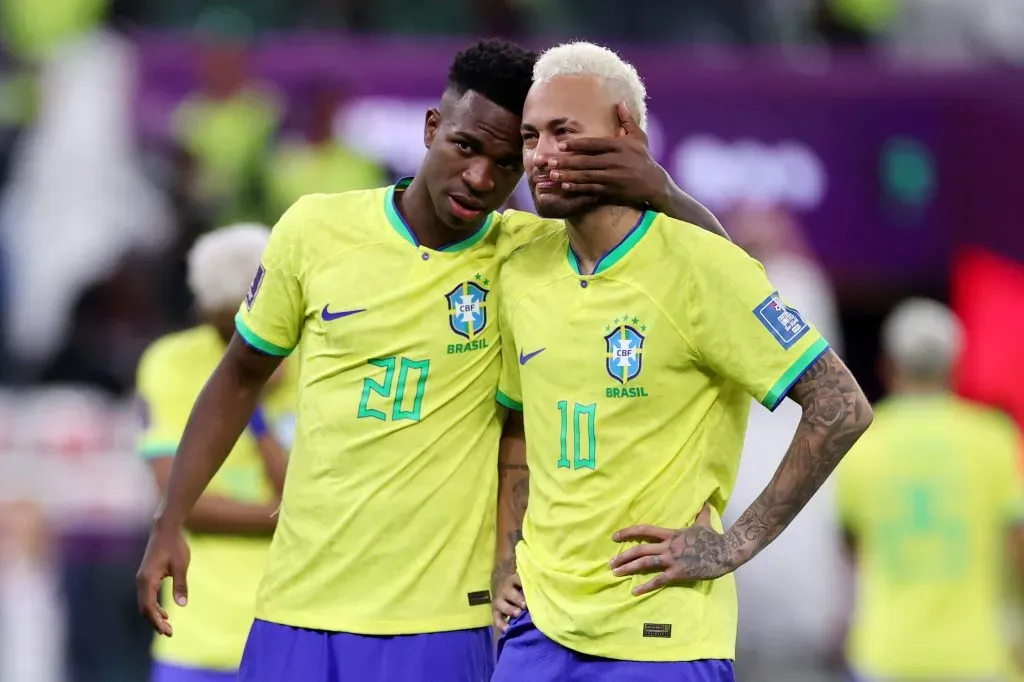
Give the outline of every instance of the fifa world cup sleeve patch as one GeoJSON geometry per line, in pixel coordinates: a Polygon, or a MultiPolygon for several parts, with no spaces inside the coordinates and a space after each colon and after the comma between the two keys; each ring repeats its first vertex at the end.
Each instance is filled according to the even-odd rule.
{"type": "Polygon", "coordinates": [[[767,298],[752,311],[761,323],[784,349],[788,350],[795,344],[807,333],[809,326],[798,311],[785,305],[782,301],[776,291],[767,298]]]}

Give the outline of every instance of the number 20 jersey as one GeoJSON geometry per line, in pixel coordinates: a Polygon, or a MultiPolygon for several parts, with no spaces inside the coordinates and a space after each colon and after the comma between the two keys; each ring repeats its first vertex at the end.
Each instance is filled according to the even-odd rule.
{"type": "MultiPolygon", "coordinates": [[[[489,576],[493,558],[497,478],[496,461],[502,416],[494,401],[500,367],[497,319],[493,290],[501,258],[513,248],[509,221],[493,215],[478,232],[440,251],[421,247],[395,208],[395,196],[407,183],[384,189],[303,197],[276,224],[256,277],[235,321],[240,335],[253,347],[277,356],[296,352],[300,370],[297,426],[279,520],[257,598],[256,618],[296,627],[381,635],[422,633],[481,627],[490,624],[489,576]]],[[[514,241],[523,241],[545,225],[533,216],[514,241]]]]}

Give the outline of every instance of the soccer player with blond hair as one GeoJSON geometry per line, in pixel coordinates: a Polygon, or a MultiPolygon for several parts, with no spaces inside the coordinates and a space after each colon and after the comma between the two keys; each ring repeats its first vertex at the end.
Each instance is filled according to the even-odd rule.
{"type": "Polygon", "coordinates": [[[532,240],[508,258],[497,293],[503,362],[497,401],[519,416],[519,433],[510,425],[501,452],[499,540],[507,555],[498,559],[496,615],[508,616],[493,682],[651,681],[724,682],[733,679],[737,618],[736,589],[730,573],[754,557],[786,528],[871,422],[871,408],[851,374],[820,335],[770,284],[761,265],[724,238],[654,211],[565,193],[549,163],[565,142],[581,136],[615,138],[624,134],[617,108],[622,102],[640,127],[646,123],[646,92],[637,71],[611,51],[586,42],[555,47],[539,57],[523,114],[524,164],[539,216],[564,220],[566,228],[532,240]],[[803,415],[784,460],[765,490],[727,532],[720,524],[737,472],[752,395],[770,411],[788,397],[803,406],[803,415]]]}

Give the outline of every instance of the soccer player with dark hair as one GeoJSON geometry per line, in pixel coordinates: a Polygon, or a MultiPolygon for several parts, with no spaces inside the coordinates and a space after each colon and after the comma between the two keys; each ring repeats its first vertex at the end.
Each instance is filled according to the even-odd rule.
{"type": "MultiPolygon", "coordinates": [[[[256,601],[256,615],[241,666],[242,682],[485,682],[493,668],[489,582],[494,550],[498,444],[504,415],[494,402],[501,360],[493,290],[504,257],[533,236],[562,226],[521,213],[496,214],[522,177],[521,115],[536,55],[503,41],[484,41],[457,55],[438,108],[428,110],[423,134],[427,152],[417,176],[377,190],[305,196],[292,206],[275,226],[260,267],[236,318],[237,333],[196,403],[176,455],[170,480],[138,577],[140,607],[158,630],[169,635],[169,625],[155,600],[160,581],[171,576],[175,601],[185,603],[188,553],[181,524],[245,426],[266,381],[283,357],[295,352],[300,367],[298,421],[278,522],[256,601]]],[[[665,210],[703,210],[674,188],[641,143],[628,139],[605,156],[604,190],[621,193],[620,201],[670,204],[665,210]]]]}

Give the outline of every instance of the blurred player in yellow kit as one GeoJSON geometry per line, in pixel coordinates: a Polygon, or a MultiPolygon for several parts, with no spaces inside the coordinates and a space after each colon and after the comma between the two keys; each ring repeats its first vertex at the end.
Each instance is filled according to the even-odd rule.
{"type": "MultiPolygon", "coordinates": [[[[539,215],[564,219],[568,228],[539,237],[509,256],[497,292],[503,358],[498,401],[523,417],[530,497],[515,554],[526,610],[519,605],[502,637],[494,682],[727,682],[733,679],[737,617],[736,590],[730,574],[774,540],[800,511],[871,421],[871,409],[855,380],[818,332],[772,288],[761,266],[728,240],[655,212],[564,193],[551,162],[561,143],[581,136],[615,138],[625,133],[616,103],[624,101],[641,129],[646,121],[645,90],[635,69],[609,50],[584,42],[555,47],[539,57],[523,115],[524,163],[539,215]],[[785,458],[765,490],[726,533],[719,522],[736,477],[752,395],[770,410],[788,397],[802,406],[803,414],[785,458]]],[[[502,476],[500,525],[508,523],[505,508],[520,508],[509,476],[502,476]]],[[[511,468],[512,446],[502,445],[502,467],[511,468]]]]}
{"type": "MultiPolygon", "coordinates": [[[[294,426],[296,394],[294,376],[284,376],[292,365],[283,364],[279,375],[268,385],[261,408],[254,413],[246,435],[239,439],[222,467],[192,511],[185,524],[190,536],[192,570],[189,575],[192,605],[180,609],[171,598],[169,582],[162,602],[174,629],[174,638],[157,637],[152,648],[155,660],[150,682],[234,682],[253,613],[258,582],[276,522],[275,515],[287,461],[282,444],[289,444],[294,426]]],[[[269,238],[270,229],[257,225],[240,225],[219,229],[200,238],[188,256],[188,282],[204,324],[157,340],[144,354],[138,372],[137,389],[146,418],[139,446],[140,454],[148,460],[161,490],[165,489],[175,452],[197,396],[218,363],[234,330],[233,318],[269,238]]]]}
{"type": "Polygon", "coordinates": [[[985,682],[1004,679],[1011,653],[1003,627],[1005,557],[1010,556],[1020,566],[1024,497],[1019,462],[1021,442],[1017,430],[1003,414],[956,398],[950,390],[951,374],[961,346],[961,328],[952,311],[935,301],[915,299],[902,303],[884,323],[882,340],[889,397],[877,406],[874,426],[844,461],[838,473],[840,516],[856,565],[858,596],[847,646],[852,670],[865,682],[916,681],[985,682]]]}

